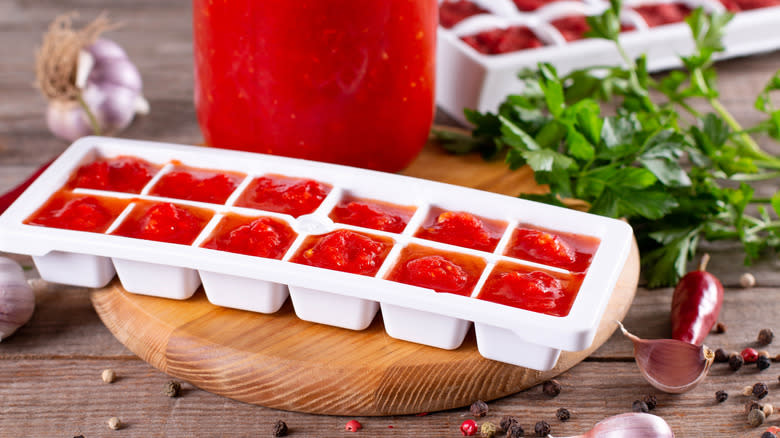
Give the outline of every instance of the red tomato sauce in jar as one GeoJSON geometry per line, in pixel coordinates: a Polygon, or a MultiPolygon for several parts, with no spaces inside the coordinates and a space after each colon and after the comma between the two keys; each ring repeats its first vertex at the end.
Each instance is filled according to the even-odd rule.
{"type": "Polygon", "coordinates": [[[341,223],[395,233],[402,233],[415,211],[414,207],[401,206],[380,201],[346,196],[334,207],[329,216],[334,222],[341,223]]]}
{"type": "Polygon", "coordinates": [[[139,158],[126,156],[120,156],[113,158],[101,158],[78,168],[68,182],[65,187],[69,189],[82,188],[131,193],[139,193],[161,167],[139,158]]]}
{"type": "Polygon", "coordinates": [[[361,275],[372,276],[378,271],[393,246],[392,239],[360,233],[348,230],[337,230],[320,236],[310,236],[306,238],[301,246],[290,261],[302,264],[361,275]]]}
{"type": "Polygon", "coordinates": [[[438,208],[432,208],[428,216],[415,235],[416,237],[488,252],[492,252],[496,247],[506,227],[506,222],[481,217],[464,212],[456,212],[448,211],[438,208]]]}
{"type": "Polygon", "coordinates": [[[309,179],[288,177],[280,175],[265,175],[253,180],[237,200],[235,204],[237,206],[287,214],[297,217],[314,212],[331,190],[332,186],[309,179]]]}
{"type": "Polygon", "coordinates": [[[385,278],[389,280],[421,287],[432,289],[438,292],[469,296],[480,277],[486,265],[483,259],[469,255],[439,250],[418,245],[412,244],[403,249],[395,265],[385,278]]]}
{"type": "Polygon", "coordinates": [[[199,169],[182,166],[176,166],[173,170],[162,176],[152,188],[149,194],[152,195],[187,200],[218,204],[224,204],[246,175],[236,172],[216,171],[203,169],[199,169]]]}
{"type": "Polygon", "coordinates": [[[484,285],[476,298],[483,300],[545,314],[561,317],[568,315],[584,278],[584,274],[562,274],[503,261],[498,263],[488,277],[484,285]]]}
{"type": "Polygon", "coordinates": [[[505,255],[576,272],[586,272],[601,240],[594,237],[569,233],[554,231],[528,225],[520,224],[514,231],[506,250],[505,255]]]}
{"type": "Polygon", "coordinates": [[[286,1],[232,0],[228,2],[193,0],[193,16],[195,79],[195,101],[198,120],[207,143],[216,147],[230,148],[345,164],[387,171],[398,171],[407,165],[426,143],[434,114],[435,49],[438,17],[438,0],[404,0],[382,1],[350,0],[308,0],[286,1]]]}
{"type": "Polygon", "coordinates": [[[515,51],[536,48],[545,45],[530,28],[523,26],[513,26],[506,29],[492,29],[475,34],[461,37],[462,40],[481,53],[488,54],[498,54],[509,53],[515,51]]]}
{"type": "Polygon", "coordinates": [[[288,224],[279,219],[268,217],[248,217],[235,214],[228,214],[222,218],[210,237],[201,246],[206,248],[266,258],[281,259],[289,248],[297,235],[288,224]]]}
{"type": "Polygon", "coordinates": [[[213,215],[212,211],[200,208],[175,204],[167,202],[153,202],[136,200],[134,208],[116,229],[110,234],[141,239],[188,245],[194,241],[213,215]]]}
{"type": "Polygon", "coordinates": [[[439,22],[441,26],[448,29],[451,28],[461,21],[471,16],[483,13],[487,13],[488,11],[469,0],[445,0],[439,4],[439,22]]]}
{"type": "Polygon", "coordinates": [[[53,228],[59,228],[80,231],[101,233],[105,232],[131,201],[130,200],[79,194],[75,194],[69,191],[61,190],[50,197],[43,206],[24,221],[25,224],[38,225],[53,228]]]}

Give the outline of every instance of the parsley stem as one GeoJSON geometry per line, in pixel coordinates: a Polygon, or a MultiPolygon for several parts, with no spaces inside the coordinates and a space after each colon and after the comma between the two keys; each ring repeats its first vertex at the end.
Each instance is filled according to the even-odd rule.
{"type": "Polygon", "coordinates": [[[710,98],[709,102],[715,111],[719,114],[732,130],[738,132],[736,140],[741,147],[741,152],[750,154],[752,158],[765,160],[768,162],[775,162],[779,160],[762,150],[752,137],[745,132],[739,123],[731,114],[720,102],[717,98],[710,98]]]}
{"type": "Polygon", "coordinates": [[[772,179],[780,177],[780,171],[773,172],[769,172],[752,174],[738,174],[732,175],[729,179],[736,181],[747,182],[760,181],[772,179]]]}

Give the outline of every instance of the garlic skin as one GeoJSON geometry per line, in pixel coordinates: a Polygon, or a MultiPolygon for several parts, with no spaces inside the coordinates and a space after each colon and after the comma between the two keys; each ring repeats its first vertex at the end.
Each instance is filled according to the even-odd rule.
{"type": "MultiPolygon", "coordinates": [[[[75,85],[81,92],[81,97],[93,115],[102,135],[116,134],[128,126],[136,114],[148,114],[149,104],[142,95],[142,82],[140,74],[123,49],[116,43],[110,40],[101,38],[80,51],[76,73],[75,85]]],[[[49,129],[57,136],[70,142],[87,135],[97,134],[94,130],[89,116],[78,100],[51,100],[48,106],[46,118],[49,129]]]]}
{"type": "Polygon", "coordinates": [[[666,422],[662,418],[652,414],[642,413],[627,413],[606,418],[598,423],[588,432],[582,435],[573,436],[567,438],[674,438],[674,433],[666,422]]]}
{"type": "Polygon", "coordinates": [[[0,257],[0,342],[12,334],[32,317],[35,305],[35,297],[32,289],[26,281],[22,268],[13,260],[6,258],[0,257]]]}
{"type": "Polygon", "coordinates": [[[682,393],[693,389],[707,374],[714,360],[714,352],[704,345],[700,346],[673,339],[663,339],[647,340],[639,338],[626,330],[622,324],[617,322],[624,335],[633,342],[635,360],[643,376],[651,385],[660,390],[669,393],[682,393]]]}

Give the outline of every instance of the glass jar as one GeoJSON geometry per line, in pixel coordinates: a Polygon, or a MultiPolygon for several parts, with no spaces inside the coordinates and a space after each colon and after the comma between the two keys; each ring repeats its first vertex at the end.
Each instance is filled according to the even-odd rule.
{"type": "Polygon", "coordinates": [[[409,164],[426,142],[434,115],[435,46],[438,8],[437,0],[193,0],[195,75],[195,103],[199,123],[207,145],[316,160],[396,172],[409,164]]]}

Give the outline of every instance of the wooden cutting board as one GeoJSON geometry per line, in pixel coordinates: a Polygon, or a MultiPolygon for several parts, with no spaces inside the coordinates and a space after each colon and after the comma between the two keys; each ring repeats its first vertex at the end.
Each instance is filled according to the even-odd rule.
{"type": "MultiPolygon", "coordinates": [[[[104,323],[119,341],[144,360],[164,372],[208,391],[245,402],[280,409],[311,413],[358,416],[410,414],[442,410],[469,405],[478,398],[488,401],[517,392],[546,380],[576,365],[607,340],[616,328],[614,321],[623,319],[635,294],[639,272],[638,251],[634,245],[600,325],[593,345],[585,351],[562,353],[556,367],[549,372],[540,372],[484,359],[478,354],[473,328],[460,348],[450,351],[392,339],[385,333],[380,313],[367,330],[354,331],[302,321],[296,317],[289,301],[276,314],[268,315],[217,307],[210,304],[201,289],[189,301],[177,301],[127,293],[116,280],[108,286],[94,291],[91,296],[94,307],[104,323]]],[[[532,172],[527,169],[511,172],[500,162],[486,163],[476,156],[452,156],[429,144],[405,174],[512,195],[522,192],[544,192],[534,183],[532,172]]]]}

